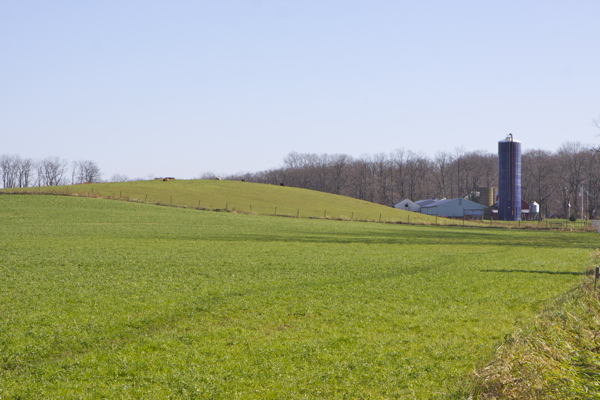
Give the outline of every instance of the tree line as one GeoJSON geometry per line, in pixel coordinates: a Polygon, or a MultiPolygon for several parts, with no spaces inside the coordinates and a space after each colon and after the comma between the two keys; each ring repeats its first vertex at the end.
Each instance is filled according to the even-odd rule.
{"type": "MultiPolygon", "coordinates": [[[[282,167],[253,173],[229,175],[223,179],[291,186],[342,195],[390,206],[404,198],[413,200],[462,197],[479,202],[478,194],[481,187],[498,187],[498,155],[481,151],[465,151],[462,147],[452,151],[440,151],[432,158],[404,149],[398,149],[392,152],[354,157],[343,154],[316,154],[292,152],[284,158],[282,167]]],[[[522,156],[522,199],[528,202],[536,201],[540,204],[542,216],[567,218],[570,210],[579,212],[583,201],[584,213],[590,218],[598,216],[600,204],[600,149],[582,145],[578,142],[566,142],[555,152],[537,149],[525,151],[522,156]]],[[[0,155],[0,171],[3,188],[16,188],[101,182],[102,171],[95,162],[87,160],[68,161],[54,156],[36,160],[15,155],[0,155]]],[[[115,182],[130,181],[127,176],[116,174],[108,181],[115,182]]],[[[211,178],[212,174],[204,174],[202,178],[211,178]]]]}
{"type": "MultiPolygon", "coordinates": [[[[69,163],[66,159],[62,159],[53,156],[42,159],[22,158],[18,155],[0,155],[0,166],[1,182],[4,188],[18,188],[44,186],[58,186],[62,185],[107,182],[123,182],[143,180],[145,178],[140,178],[130,179],[127,175],[119,174],[113,174],[111,178],[107,180],[102,180],[102,173],[100,168],[96,162],[88,160],[77,160],[69,163]]],[[[146,179],[153,179],[155,175],[149,174],[146,179]]]]}
{"type": "MultiPolygon", "coordinates": [[[[225,177],[224,179],[290,186],[342,195],[390,206],[404,198],[415,200],[434,198],[451,198],[462,197],[478,202],[479,187],[498,187],[498,155],[481,151],[465,151],[462,147],[451,151],[440,151],[432,158],[400,148],[394,152],[363,156],[356,158],[343,154],[313,154],[292,152],[284,158],[282,167],[253,173],[237,174],[225,177]]],[[[600,151],[577,142],[566,142],[555,152],[537,149],[525,151],[522,155],[522,199],[528,202],[535,201],[540,204],[542,217],[568,217],[569,210],[579,212],[583,200],[584,212],[590,218],[597,216],[600,203],[600,151]],[[584,197],[579,196],[583,187],[584,197]]]]}
{"type": "Polygon", "coordinates": [[[101,171],[97,163],[87,160],[78,160],[70,163],[66,160],[55,157],[49,157],[37,160],[30,158],[22,158],[18,155],[0,155],[0,170],[3,188],[20,188],[36,186],[56,186],[70,184],[93,183],[99,182],[102,176],[101,171]]]}

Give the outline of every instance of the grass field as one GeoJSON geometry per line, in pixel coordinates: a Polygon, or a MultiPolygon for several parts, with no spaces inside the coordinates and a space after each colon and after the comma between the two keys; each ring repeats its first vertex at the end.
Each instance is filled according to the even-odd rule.
{"type": "Polygon", "coordinates": [[[236,213],[249,213],[259,215],[272,215],[308,218],[334,219],[419,224],[451,225],[535,229],[594,230],[579,221],[575,223],[564,220],[532,221],[490,221],[450,219],[399,210],[391,207],[351,198],[312,190],[236,181],[198,180],[143,181],[29,188],[0,189],[0,193],[27,193],[56,194],[116,199],[129,201],[206,210],[225,210],[236,213]]]}
{"type": "Polygon", "coordinates": [[[4,191],[23,191],[49,193],[81,194],[141,201],[147,203],[181,206],[189,208],[202,208],[212,210],[228,210],[236,212],[269,215],[276,215],[298,216],[304,218],[317,218],[371,220],[394,221],[415,222],[435,222],[434,217],[409,212],[357,199],[310,190],[246,182],[209,180],[171,180],[166,182],[159,180],[117,183],[103,183],[52,187],[9,189],[4,191]]]}
{"type": "Polygon", "coordinates": [[[373,224],[208,212],[89,198],[49,196],[0,196],[0,398],[439,398],[455,391],[472,370],[489,359],[506,334],[528,321],[551,300],[577,283],[597,242],[598,233],[581,233],[373,224]]]}

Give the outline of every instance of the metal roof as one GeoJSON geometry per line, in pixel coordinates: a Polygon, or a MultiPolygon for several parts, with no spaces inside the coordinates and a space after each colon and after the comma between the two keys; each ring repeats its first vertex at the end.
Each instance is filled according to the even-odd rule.
{"type": "Polygon", "coordinates": [[[421,205],[422,208],[426,208],[435,207],[454,201],[458,200],[462,200],[464,202],[469,202],[466,204],[463,203],[463,207],[467,205],[470,203],[478,206],[480,206],[476,208],[485,208],[485,206],[467,199],[461,198],[456,198],[452,199],[446,199],[440,200],[430,203],[426,205],[421,205]]]}
{"type": "Polygon", "coordinates": [[[418,205],[422,207],[425,207],[432,203],[439,201],[438,199],[424,199],[426,200],[421,200],[414,202],[418,205]]]}

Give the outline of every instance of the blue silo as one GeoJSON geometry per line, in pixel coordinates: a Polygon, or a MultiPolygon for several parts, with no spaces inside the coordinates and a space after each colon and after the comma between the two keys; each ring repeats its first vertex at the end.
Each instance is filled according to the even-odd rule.
{"type": "Polygon", "coordinates": [[[506,139],[498,142],[499,174],[498,199],[498,220],[517,221],[521,219],[521,142],[513,139],[513,135],[510,133],[506,139]]]}

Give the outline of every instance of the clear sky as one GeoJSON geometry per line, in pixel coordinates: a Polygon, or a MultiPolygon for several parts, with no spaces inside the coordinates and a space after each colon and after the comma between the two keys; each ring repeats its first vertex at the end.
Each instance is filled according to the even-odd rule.
{"type": "Polygon", "coordinates": [[[497,142],[512,132],[525,148],[557,149],[564,141],[600,142],[591,120],[600,114],[600,1],[448,1],[304,1],[54,1],[0,0],[0,153],[39,158],[50,156],[97,161],[106,179],[116,172],[133,178],[151,175],[191,178],[209,171],[221,174],[258,171],[279,166],[288,152],[372,154],[403,148],[432,156],[438,151],[455,149],[497,151],[497,142]]]}

